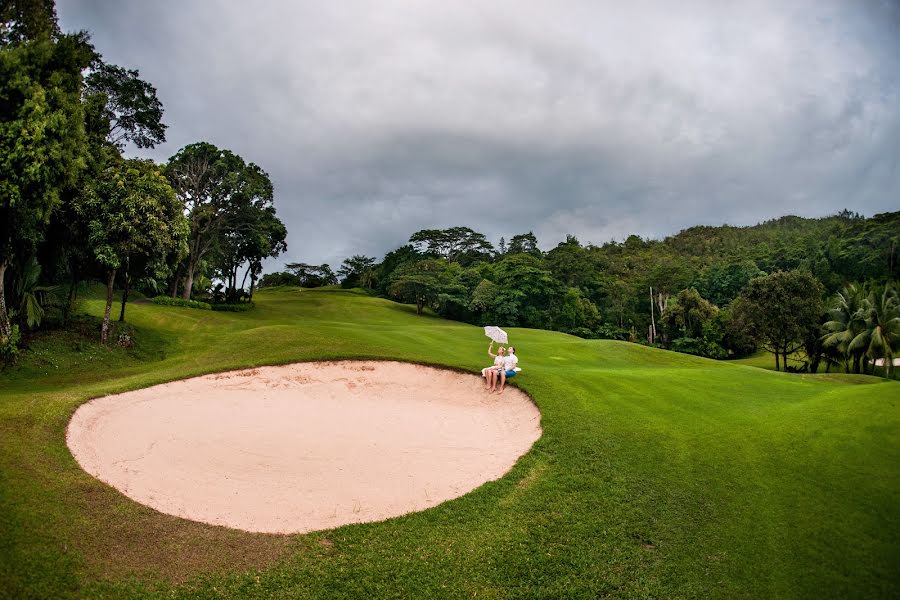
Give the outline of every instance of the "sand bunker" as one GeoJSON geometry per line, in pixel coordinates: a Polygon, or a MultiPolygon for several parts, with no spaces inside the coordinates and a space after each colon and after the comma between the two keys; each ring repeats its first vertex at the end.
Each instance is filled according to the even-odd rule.
{"type": "Polygon", "coordinates": [[[511,387],[501,396],[486,394],[477,376],[403,363],[345,361],[258,368],[200,377],[92,400],[77,409],[67,431],[67,442],[76,460],[86,471],[140,503],[183,518],[255,532],[290,533],[326,529],[350,523],[377,521],[430,507],[463,494],[506,473],[541,435],[539,412],[527,396],[511,387]]]}

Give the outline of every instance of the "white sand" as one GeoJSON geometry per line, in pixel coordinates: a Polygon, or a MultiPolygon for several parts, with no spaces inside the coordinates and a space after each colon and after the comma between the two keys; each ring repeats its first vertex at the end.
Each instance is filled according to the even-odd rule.
{"type": "Polygon", "coordinates": [[[255,532],[292,533],[332,528],[350,523],[376,521],[431,507],[463,494],[506,473],[541,435],[539,411],[526,395],[509,386],[502,396],[487,394],[479,377],[405,363],[351,361],[266,367],[200,377],[92,400],[77,409],[67,431],[67,443],[82,468],[136,501],[165,513],[193,520],[255,532]]]}

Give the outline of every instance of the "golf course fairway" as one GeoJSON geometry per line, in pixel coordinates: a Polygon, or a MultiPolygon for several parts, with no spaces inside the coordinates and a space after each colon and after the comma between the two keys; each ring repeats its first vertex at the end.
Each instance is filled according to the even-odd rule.
{"type": "MultiPolygon", "coordinates": [[[[350,291],[260,290],[252,312],[225,313],[140,303],[128,305],[128,321],[137,329],[135,350],[70,347],[59,353],[35,339],[28,359],[0,374],[0,597],[319,598],[540,597],[689,598],[890,598],[900,594],[900,383],[862,376],[785,374],[613,341],[583,339],[549,331],[507,328],[524,370],[513,380],[540,408],[543,435],[505,476],[434,508],[385,521],[299,535],[249,533],[168,516],[137,503],[82,471],[66,447],[65,430],[74,410],[92,398],[214,372],[322,359],[389,359],[440,365],[474,372],[490,363],[481,328],[416,314],[414,308],[350,291]]],[[[102,301],[88,298],[82,309],[98,316],[102,301]]]]}

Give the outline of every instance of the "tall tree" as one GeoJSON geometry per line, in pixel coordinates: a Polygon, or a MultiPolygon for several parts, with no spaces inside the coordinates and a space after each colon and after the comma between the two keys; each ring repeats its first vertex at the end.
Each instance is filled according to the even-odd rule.
{"type": "Polygon", "coordinates": [[[107,273],[107,295],[100,340],[106,344],[108,337],[110,316],[116,272],[132,255],[146,258],[163,257],[177,247],[186,252],[184,245],[189,233],[188,224],[176,195],[156,165],[149,161],[127,160],[109,166],[88,192],[79,200],[78,213],[86,221],[94,257],[107,273]]]}
{"type": "Polygon", "coordinates": [[[538,241],[533,232],[529,231],[528,233],[515,235],[509,240],[507,251],[508,254],[524,253],[533,254],[540,254],[541,252],[538,246],[538,241]]]}
{"type": "Polygon", "coordinates": [[[40,38],[57,38],[60,34],[54,0],[4,0],[0,5],[0,45],[10,45],[40,38]]]}
{"type": "Polygon", "coordinates": [[[742,295],[745,301],[741,305],[748,313],[748,319],[761,345],[775,355],[776,369],[780,370],[779,358],[786,360],[789,355],[801,348],[810,331],[817,331],[824,308],[822,300],[823,286],[810,272],[798,271],[780,271],[751,280],[747,288],[742,295]]]}
{"type": "MultiPolygon", "coordinates": [[[[375,264],[375,258],[362,255],[353,255],[343,261],[341,266],[337,272],[338,276],[343,279],[342,286],[347,287],[354,287],[361,285],[361,281],[366,273],[371,272],[375,264]]],[[[371,282],[371,277],[366,280],[371,282]]]]}
{"type": "Polygon", "coordinates": [[[452,227],[444,230],[434,229],[420,230],[412,235],[409,240],[419,250],[445,259],[449,262],[458,262],[463,256],[476,257],[480,256],[487,257],[493,251],[493,247],[483,234],[477,232],[467,227],[452,227]]]}
{"type": "Polygon", "coordinates": [[[215,248],[228,215],[239,207],[241,201],[260,203],[271,202],[273,191],[268,175],[256,165],[247,163],[238,155],[205,142],[187,145],[171,158],[166,168],[166,175],[184,206],[190,222],[189,250],[185,272],[183,298],[190,299],[194,281],[202,262],[215,248]]]}
{"type": "Polygon", "coordinates": [[[865,301],[863,313],[866,319],[867,339],[866,356],[874,362],[880,359],[883,362],[885,377],[890,378],[892,373],[894,355],[900,348],[900,304],[896,288],[891,284],[886,284],[879,290],[873,289],[865,301]]]}
{"type": "Polygon", "coordinates": [[[299,286],[311,288],[338,284],[337,278],[328,264],[314,265],[296,262],[297,263],[287,263],[284,268],[299,279],[299,286]]]}
{"type": "Polygon", "coordinates": [[[825,333],[823,337],[823,342],[826,347],[836,348],[843,358],[845,372],[849,372],[852,363],[855,372],[859,373],[860,363],[865,348],[861,340],[854,343],[860,335],[867,331],[867,326],[864,311],[864,306],[866,295],[862,288],[854,284],[849,284],[834,296],[828,314],[828,319],[824,325],[825,333]]]}
{"type": "Polygon", "coordinates": [[[84,96],[102,96],[103,116],[107,124],[109,142],[120,148],[128,141],[140,148],[152,148],[157,144],[164,142],[166,125],[162,123],[163,107],[157,97],[155,88],[147,82],[140,80],[138,70],[130,70],[98,61],[91,72],[85,79],[84,96]]]}
{"type": "Polygon", "coordinates": [[[33,254],[36,244],[41,241],[52,211],[59,205],[62,190],[73,184],[84,165],[85,141],[83,112],[80,100],[82,70],[89,65],[95,55],[85,35],[58,35],[55,39],[43,36],[37,39],[0,47],[0,341],[10,335],[11,328],[6,307],[4,274],[14,256],[24,260],[33,254]]]}
{"type": "Polygon", "coordinates": [[[448,263],[433,259],[427,259],[405,264],[395,270],[389,290],[391,295],[405,302],[410,302],[416,304],[416,314],[422,315],[425,307],[435,307],[440,297],[452,283],[452,279],[448,271],[448,263]]]}

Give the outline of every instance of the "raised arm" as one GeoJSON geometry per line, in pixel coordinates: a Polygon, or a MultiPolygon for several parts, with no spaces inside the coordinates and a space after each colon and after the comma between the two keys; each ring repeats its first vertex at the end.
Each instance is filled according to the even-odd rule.
{"type": "Polygon", "coordinates": [[[497,355],[493,353],[492,354],[493,341],[492,341],[489,346],[488,351],[489,356],[490,356],[495,358],[497,355]]]}

